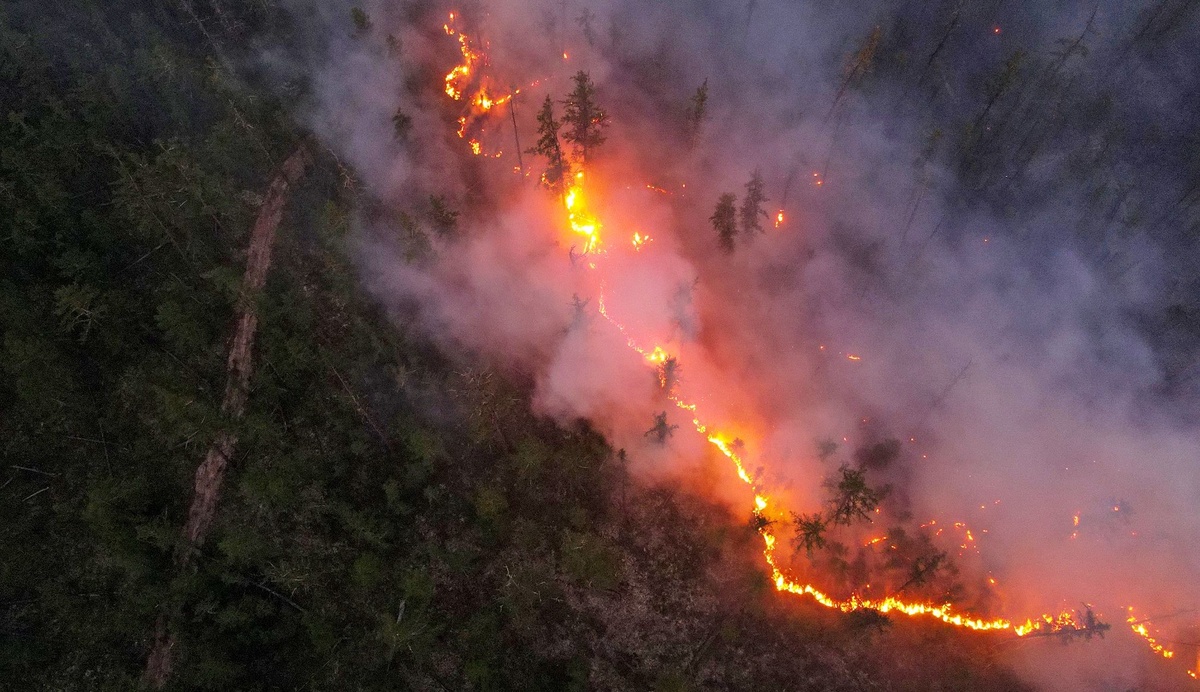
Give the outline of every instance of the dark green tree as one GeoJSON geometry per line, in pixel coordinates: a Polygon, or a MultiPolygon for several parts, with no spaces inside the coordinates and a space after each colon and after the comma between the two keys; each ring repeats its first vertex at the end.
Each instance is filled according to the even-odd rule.
{"type": "Polygon", "coordinates": [[[727,253],[732,253],[735,248],[735,240],[737,233],[737,223],[736,196],[731,193],[724,193],[720,197],[713,213],[709,219],[717,235],[719,247],[727,253]]]}
{"type": "Polygon", "coordinates": [[[666,440],[673,435],[673,433],[678,427],[678,425],[668,424],[666,411],[655,414],[655,423],[653,427],[645,433],[645,436],[650,437],[660,444],[665,444],[666,440]]]}
{"type": "Polygon", "coordinates": [[[689,146],[694,146],[698,140],[703,124],[707,117],[708,84],[706,78],[690,99],[685,112],[685,125],[689,146]]]}
{"type": "Polygon", "coordinates": [[[429,199],[430,205],[430,219],[435,230],[443,237],[451,236],[457,231],[459,212],[451,208],[442,195],[431,195],[429,199]]]}
{"type": "Polygon", "coordinates": [[[573,145],[573,154],[585,166],[597,147],[604,143],[606,137],[604,133],[609,123],[607,115],[597,104],[595,98],[595,87],[587,73],[581,70],[573,78],[575,86],[564,102],[565,110],[562,125],[566,128],[564,139],[573,145]]]}
{"type": "Polygon", "coordinates": [[[562,125],[554,116],[552,99],[547,96],[537,117],[539,138],[535,146],[528,150],[528,153],[540,155],[546,158],[547,166],[541,178],[541,183],[557,194],[564,194],[570,172],[569,165],[565,159],[559,137],[559,133],[562,125]]]}
{"type": "Polygon", "coordinates": [[[833,507],[830,519],[832,524],[848,525],[858,518],[870,522],[870,515],[878,506],[884,495],[882,491],[869,487],[866,481],[865,471],[844,466],[839,469],[840,478],[831,485],[835,492],[832,502],[833,507]]]}
{"type": "Polygon", "coordinates": [[[373,25],[369,16],[364,10],[359,7],[352,7],[350,11],[352,20],[354,25],[354,36],[363,36],[370,32],[373,25]]]}
{"type": "Polygon", "coordinates": [[[764,191],[764,183],[760,171],[756,168],[746,186],[746,192],[739,211],[741,226],[741,231],[747,238],[762,232],[760,219],[769,217],[763,205],[767,200],[764,191]]]}
{"type": "Polygon", "coordinates": [[[810,558],[814,551],[823,548],[826,544],[825,534],[828,527],[828,523],[819,512],[811,515],[793,513],[793,522],[795,529],[795,535],[793,541],[797,550],[804,549],[810,558]]]}

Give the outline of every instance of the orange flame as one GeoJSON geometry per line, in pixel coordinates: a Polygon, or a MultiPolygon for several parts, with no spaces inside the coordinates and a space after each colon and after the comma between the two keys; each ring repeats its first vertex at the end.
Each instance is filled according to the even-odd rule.
{"type": "Polygon", "coordinates": [[[583,192],[584,186],[584,171],[579,171],[566,193],[564,200],[567,212],[568,223],[572,231],[585,237],[583,253],[587,254],[599,248],[599,233],[600,225],[597,219],[588,211],[583,192]]]}
{"type": "MultiPolygon", "coordinates": [[[[449,22],[442,25],[446,35],[457,36],[462,62],[451,69],[444,77],[445,93],[456,101],[462,101],[465,93],[473,80],[478,80],[479,85],[474,94],[467,101],[470,111],[457,119],[459,126],[456,134],[461,138],[466,139],[466,133],[469,123],[487,114],[494,108],[510,101],[519,90],[502,96],[496,96],[481,68],[487,64],[485,55],[474,48],[474,43],[470,37],[453,26],[457,15],[452,11],[449,15],[449,22]]],[[[483,155],[482,145],[476,139],[469,142],[473,155],[483,155]]],[[[491,156],[499,157],[499,153],[491,156]]]]}
{"type": "MultiPolygon", "coordinates": [[[[1078,630],[1083,627],[1070,611],[1027,619],[1023,623],[999,617],[993,618],[957,612],[950,603],[905,601],[896,596],[869,598],[855,594],[843,599],[834,598],[812,584],[798,581],[787,575],[777,559],[778,538],[772,530],[772,522],[763,522],[758,531],[763,540],[763,555],[777,591],[811,597],[822,606],[846,613],[861,610],[875,610],[881,613],[898,613],[913,617],[928,617],[949,625],[979,631],[1007,631],[1020,638],[1035,633],[1051,634],[1065,630],[1078,630]]],[[[667,395],[677,408],[690,414],[693,428],[730,461],[737,476],[752,492],[754,515],[766,517],[772,501],[746,467],[740,443],[715,430],[701,419],[697,404],[685,401],[672,392],[667,395]]],[[[563,196],[570,231],[585,237],[584,253],[599,249],[600,220],[589,210],[584,193],[584,173],[579,171],[563,196]]],[[[443,27],[448,35],[457,35],[464,61],[445,76],[446,94],[461,101],[466,79],[475,73],[483,57],[472,50],[469,39],[451,26],[456,14],[450,12],[450,22],[443,27]]],[[[602,285],[597,310],[625,339],[627,346],[656,367],[671,357],[663,347],[643,348],[607,310],[602,285]]],[[[1134,633],[1146,640],[1157,654],[1169,659],[1175,653],[1162,646],[1134,616],[1130,607],[1129,624],[1134,633]]],[[[513,97],[493,98],[482,86],[469,103],[482,114],[513,97]]],[[[651,240],[648,236],[635,231],[632,242],[636,250],[651,240]]],[[[975,536],[959,521],[954,527],[964,531],[967,544],[975,543],[975,536]]],[[[459,136],[465,138],[467,116],[459,119],[459,136]]],[[[474,138],[469,142],[474,153],[481,154],[481,145],[474,138]]],[[[776,228],[784,224],[784,212],[780,209],[776,216],[776,228]]],[[[867,546],[886,540],[887,535],[868,540],[867,546]]],[[[819,174],[814,171],[815,184],[820,187],[823,183],[819,174]]],[[[846,354],[850,361],[861,361],[860,355],[846,354]]],[[[648,189],[665,193],[661,188],[647,184],[648,189]]],[[[1197,671],[1187,670],[1190,677],[1197,678],[1197,671]]],[[[1075,527],[1080,524],[1077,513],[1073,518],[1075,527]]],[[[994,586],[997,580],[989,576],[987,581],[994,586]]],[[[588,266],[596,270],[597,262],[589,262],[588,266]]]]}
{"type": "Polygon", "coordinates": [[[1174,651],[1167,648],[1158,642],[1155,637],[1150,634],[1145,624],[1145,620],[1139,621],[1135,615],[1133,607],[1128,607],[1129,616],[1126,621],[1130,626],[1132,631],[1147,642],[1152,651],[1166,659],[1170,659],[1174,657],[1174,651]]]}

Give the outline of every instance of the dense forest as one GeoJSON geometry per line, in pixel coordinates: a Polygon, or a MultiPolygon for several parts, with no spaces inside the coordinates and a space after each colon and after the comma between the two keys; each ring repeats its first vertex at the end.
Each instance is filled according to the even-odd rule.
{"type": "MultiPolygon", "coordinates": [[[[529,379],[467,350],[451,350],[378,304],[361,285],[354,238],[360,218],[381,213],[354,170],[307,129],[284,91],[264,85],[250,53],[291,30],[287,12],[271,2],[83,0],[69,4],[7,3],[0,10],[0,450],[0,689],[266,689],[565,690],[570,689],[1015,690],[1025,685],[997,659],[1004,645],[925,622],[896,621],[873,612],[840,615],[776,593],[760,562],[756,519],[682,486],[638,476],[625,456],[585,421],[559,422],[533,412],[529,379]],[[188,535],[198,468],[219,440],[237,440],[214,492],[215,511],[188,535]],[[251,374],[239,385],[231,353],[247,314],[255,320],[251,374]],[[274,231],[266,274],[251,278],[252,242],[258,232],[274,231]],[[163,646],[170,660],[156,673],[147,664],[163,646]]],[[[1028,151],[999,142],[1005,135],[965,131],[958,171],[998,207],[1018,192],[1002,171],[1028,151]]],[[[1182,300],[1165,313],[1141,316],[1160,328],[1173,388],[1187,385],[1196,305],[1182,300]]],[[[409,212],[424,228],[453,227],[456,212],[439,199],[409,212]]],[[[371,20],[358,10],[343,14],[348,35],[371,20]]],[[[993,100],[1001,106],[1011,77],[998,75],[993,100]]],[[[1181,268],[1180,286],[1195,281],[1181,268]]]]}

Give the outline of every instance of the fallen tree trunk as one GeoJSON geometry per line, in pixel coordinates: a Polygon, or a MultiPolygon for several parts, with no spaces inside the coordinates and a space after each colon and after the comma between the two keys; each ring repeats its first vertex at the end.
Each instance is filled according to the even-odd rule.
{"type": "MultiPolygon", "coordinates": [[[[221,410],[227,426],[241,418],[244,412],[253,371],[252,354],[258,320],[256,305],[269,269],[274,238],[292,187],[304,174],[312,159],[307,147],[302,144],[282,165],[270,184],[252,229],[247,255],[247,262],[238,303],[238,318],[227,361],[227,377],[221,410]]],[[[217,433],[195,475],[192,498],[183,532],[183,540],[175,556],[176,568],[186,567],[206,537],[213,521],[227,467],[237,443],[237,432],[231,427],[226,427],[217,433]]],[[[163,687],[170,675],[175,638],[171,632],[168,613],[165,607],[155,623],[154,644],[148,657],[144,677],[145,683],[156,689],[163,687]]]]}

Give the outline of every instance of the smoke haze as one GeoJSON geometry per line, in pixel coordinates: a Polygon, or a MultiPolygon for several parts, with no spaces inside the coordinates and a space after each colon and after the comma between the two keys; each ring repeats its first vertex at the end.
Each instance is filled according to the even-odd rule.
{"type": "MultiPolygon", "coordinates": [[[[679,395],[700,407],[705,421],[745,443],[748,463],[783,510],[815,512],[827,494],[822,482],[859,449],[895,438],[901,451],[872,477],[892,485],[887,522],[909,526],[964,523],[975,542],[960,550],[961,529],[934,539],[958,562],[967,605],[1012,618],[1091,605],[1114,628],[1107,640],[1063,648],[1039,641],[1012,648],[1011,658],[1032,681],[1053,688],[1108,689],[1160,680],[1156,660],[1124,623],[1131,605],[1142,618],[1195,609],[1200,531],[1195,318],[1186,313],[1197,294],[1195,220],[1197,73],[1188,47],[1200,44],[1200,32],[1190,3],[1035,3],[612,2],[583,4],[503,1],[455,6],[430,3],[363,5],[373,26],[357,33],[347,4],[297,10],[296,45],[264,49],[265,63],[282,85],[306,77],[309,86],[298,106],[321,139],[354,170],[381,210],[365,214],[357,241],[370,290],[401,319],[415,321],[441,342],[532,378],[536,409],[559,420],[588,419],[652,477],[715,473],[716,491],[734,507],[750,507],[750,494],[691,426],[691,416],[664,398],[653,368],[626,344],[664,348],[680,361],[679,395]],[[587,70],[613,125],[588,174],[588,200],[606,252],[582,256],[582,241],[567,230],[560,200],[535,184],[545,161],[526,152],[520,176],[508,107],[469,119],[484,154],[473,158],[454,121],[465,107],[442,94],[443,75],[461,59],[457,39],[441,28],[451,10],[488,61],[483,69],[502,94],[517,87],[515,122],[523,149],[536,140],[535,112],[547,94],[561,101],[576,70],[587,70]],[[761,236],[739,238],[733,255],[721,253],[709,219],[720,193],[742,195],[754,170],[763,174],[770,213],[761,236]],[[693,147],[685,133],[688,100],[707,79],[708,113],[693,147]],[[428,221],[430,194],[461,211],[456,233],[439,236],[428,221]],[[647,433],[660,410],[678,427],[663,446],[647,433]],[[397,137],[397,110],[412,119],[408,134],[397,137]],[[654,239],[635,252],[630,239],[635,230],[654,239]],[[598,312],[600,301],[624,333],[598,312]]],[[[1190,615],[1154,622],[1162,639],[1188,641],[1190,615]]],[[[1194,671],[1195,645],[1176,654],[1194,671]]]]}

